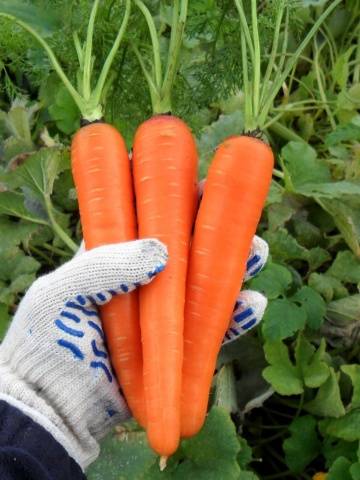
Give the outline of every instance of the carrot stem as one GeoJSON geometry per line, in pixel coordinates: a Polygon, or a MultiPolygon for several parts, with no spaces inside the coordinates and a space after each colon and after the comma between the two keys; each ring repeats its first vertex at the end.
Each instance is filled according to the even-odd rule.
{"type": "Polygon", "coordinates": [[[91,81],[92,59],[92,51],[93,37],[95,18],[98,10],[99,0],[95,0],[92,8],[88,25],[87,32],[87,36],[85,46],[84,58],[83,73],[83,88],[82,92],[85,99],[89,100],[91,93],[91,81]]]}

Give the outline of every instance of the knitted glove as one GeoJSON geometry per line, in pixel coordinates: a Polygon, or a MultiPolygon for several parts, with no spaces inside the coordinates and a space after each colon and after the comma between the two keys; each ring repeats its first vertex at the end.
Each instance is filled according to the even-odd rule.
{"type": "Polygon", "coordinates": [[[127,292],[148,282],[165,267],[167,256],[166,248],[158,240],[140,240],[132,242],[100,247],[79,255],[53,272],[36,280],[22,300],[4,341],[0,347],[0,399],[18,408],[47,430],[84,469],[96,458],[99,452],[98,440],[108,432],[113,426],[129,417],[129,412],[113,374],[104,342],[104,337],[96,306],[106,304],[114,295],[127,292]]]}

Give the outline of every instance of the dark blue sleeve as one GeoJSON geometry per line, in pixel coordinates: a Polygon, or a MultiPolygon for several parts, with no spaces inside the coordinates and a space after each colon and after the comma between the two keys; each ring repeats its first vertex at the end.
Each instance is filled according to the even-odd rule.
{"type": "Polygon", "coordinates": [[[3,401],[0,401],[0,480],[86,480],[78,464],[70,457],[62,446],[43,428],[19,410],[3,401]]]}

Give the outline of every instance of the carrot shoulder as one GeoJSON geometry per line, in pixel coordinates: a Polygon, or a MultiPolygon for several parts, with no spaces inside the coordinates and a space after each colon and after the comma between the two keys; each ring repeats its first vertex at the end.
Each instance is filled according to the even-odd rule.
{"type": "Polygon", "coordinates": [[[183,121],[170,115],[157,115],[143,123],[136,132],[133,151],[133,168],[139,233],[139,237],[155,237],[168,246],[169,260],[166,268],[154,281],[140,289],[140,318],[143,349],[144,386],[147,417],[147,430],[150,446],[161,455],[170,456],[178,447],[180,435],[180,413],[181,373],[183,353],[183,329],[186,277],[190,240],[196,197],[197,169],[197,155],[195,143],[190,131],[183,121]]]}
{"type": "Polygon", "coordinates": [[[270,184],[273,165],[273,155],[271,150],[264,142],[246,135],[228,138],[217,150],[209,171],[196,221],[190,257],[187,284],[185,314],[183,378],[181,410],[181,432],[184,437],[192,436],[198,432],[203,425],[206,415],[209,393],[217,358],[224,335],[227,329],[235,301],[242,283],[252,239],[255,233],[270,184]]]}

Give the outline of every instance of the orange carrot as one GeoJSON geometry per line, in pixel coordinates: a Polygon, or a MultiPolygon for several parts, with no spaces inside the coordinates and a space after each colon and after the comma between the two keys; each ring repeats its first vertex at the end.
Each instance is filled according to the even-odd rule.
{"type": "Polygon", "coordinates": [[[273,154],[270,148],[259,139],[247,136],[237,136],[226,139],[218,148],[209,170],[202,199],[196,221],[190,256],[187,284],[185,312],[183,377],[181,407],[181,433],[185,438],[194,435],[201,429],[205,419],[210,388],[217,358],[245,272],[248,255],[270,184],[273,165],[273,154]]]}
{"type": "Polygon", "coordinates": [[[149,442],[153,449],[164,457],[174,453],[178,447],[180,435],[180,413],[181,375],[183,352],[183,328],[186,278],[190,239],[197,196],[197,155],[195,142],[186,124],[178,118],[168,115],[157,115],[143,123],[136,132],[133,149],[133,170],[136,198],[139,238],[148,237],[157,238],[167,245],[169,254],[168,266],[152,283],[140,288],[140,319],[143,350],[144,387],[147,421],[147,431],[149,442]]]}
{"type": "MultiPolygon", "coordinates": [[[[72,168],[78,196],[83,234],[87,250],[102,245],[132,240],[137,238],[133,188],[129,160],[125,144],[119,132],[113,127],[105,123],[92,123],[80,129],[74,137],[72,144],[72,168]]],[[[141,425],[145,425],[146,418],[143,394],[141,337],[139,321],[138,300],[138,292],[134,290],[131,294],[117,296],[101,308],[101,317],[113,366],[132,413],[141,425]]]]}

